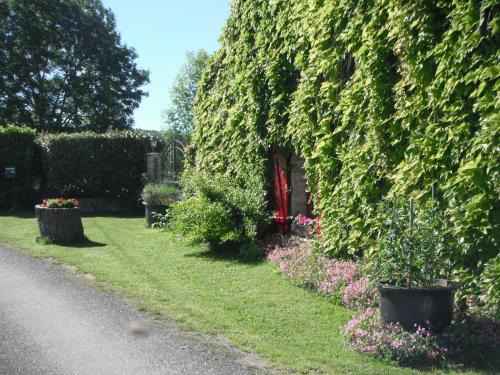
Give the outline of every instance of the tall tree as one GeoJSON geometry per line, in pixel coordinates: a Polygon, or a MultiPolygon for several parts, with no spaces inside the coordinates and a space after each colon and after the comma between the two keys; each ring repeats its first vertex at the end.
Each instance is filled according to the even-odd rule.
{"type": "Polygon", "coordinates": [[[186,62],[181,69],[176,78],[170,92],[171,101],[171,105],[163,114],[166,127],[167,136],[174,134],[180,137],[185,141],[189,140],[191,133],[194,128],[194,105],[198,83],[209,56],[205,50],[202,49],[197,52],[188,52],[186,62]]]}
{"type": "Polygon", "coordinates": [[[41,131],[57,132],[66,131],[121,129],[129,128],[133,125],[132,113],[146,93],[140,87],[149,81],[148,72],[138,68],[135,61],[137,56],[134,50],[123,44],[117,31],[113,13],[102,5],[101,0],[0,0],[0,126],[9,123],[23,124],[41,131]]]}

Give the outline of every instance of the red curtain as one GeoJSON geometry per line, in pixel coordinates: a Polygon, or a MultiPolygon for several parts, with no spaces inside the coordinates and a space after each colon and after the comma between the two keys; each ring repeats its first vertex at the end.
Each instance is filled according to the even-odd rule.
{"type": "Polygon", "coordinates": [[[289,202],[288,191],[288,177],[286,171],[286,160],[280,152],[276,151],[273,155],[273,190],[274,204],[275,220],[278,226],[279,233],[286,233],[288,230],[288,217],[289,213],[288,206],[289,202]]]}

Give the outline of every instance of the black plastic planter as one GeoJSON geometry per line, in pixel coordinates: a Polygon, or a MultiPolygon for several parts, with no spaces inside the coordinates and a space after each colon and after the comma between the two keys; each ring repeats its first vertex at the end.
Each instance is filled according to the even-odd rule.
{"type": "Polygon", "coordinates": [[[167,207],[166,205],[152,205],[146,203],[146,202],[142,202],[145,208],[145,215],[146,221],[148,225],[152,225],[158,221],[153,215],[153,213],[165,213],[165,211],[167,207]]]}
{"type": "Polygon", "coordinates": [[[452,320],[453,310],[454,294],[456,287],[444,280],[439,282],[439,286],[428,288],[414,288],[398,287],[380,283],[376,286],[379,292],[379,302],[381,318],[384,323],[400,323],[405,330],[410,331],[415,331],[415,325],[425,327],[429,326],[433,331],[438,332],[442,331],[446,326],[449,326],[452,320]]]}

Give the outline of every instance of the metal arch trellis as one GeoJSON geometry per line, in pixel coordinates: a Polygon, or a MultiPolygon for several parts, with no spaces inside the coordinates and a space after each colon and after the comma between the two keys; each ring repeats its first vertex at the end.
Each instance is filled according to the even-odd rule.
{"type": "Polygon", "coordinates": [[[184,168],[185,149],[185,145],[177,138],[173,137],[170,141],[167,141],[161,153],[162,173],[162,182],[178,183],[184,168]]]}

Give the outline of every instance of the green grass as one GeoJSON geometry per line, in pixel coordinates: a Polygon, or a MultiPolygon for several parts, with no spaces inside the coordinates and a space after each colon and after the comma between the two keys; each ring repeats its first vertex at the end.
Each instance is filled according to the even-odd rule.
{"type": "Polygon", "coordinates": [[[223,334],[234,345],[260,355],[278,368],[303,373],[360,374],[399,374],[416,373],[416,370],[404,369],[363,356],[343,347],[343,339],[340,333],[341,326],[350,318],[351,312],[307,291],[293,285],[278,273],[273,265],[265,261],[259,263],[245,264],[235,259],[213,256],[200,247],[190,247],[172,238],[167,233],[145,228],[144,218],[91,217],[83,219],[86,234],[91,241],[78,247],[68,247],[38,243],[34,240],[38,236],[36,219],[28,215],[10,216],[0,215],[0,241],[16,246],[35,256],[52,257],[62,262],[76,266],[79,272],[89,272],[103,285],[111,285],[133,297],[139,307],[147,310],[154,316],[166,316],[184,328],[210,334],[223,334]]]}

